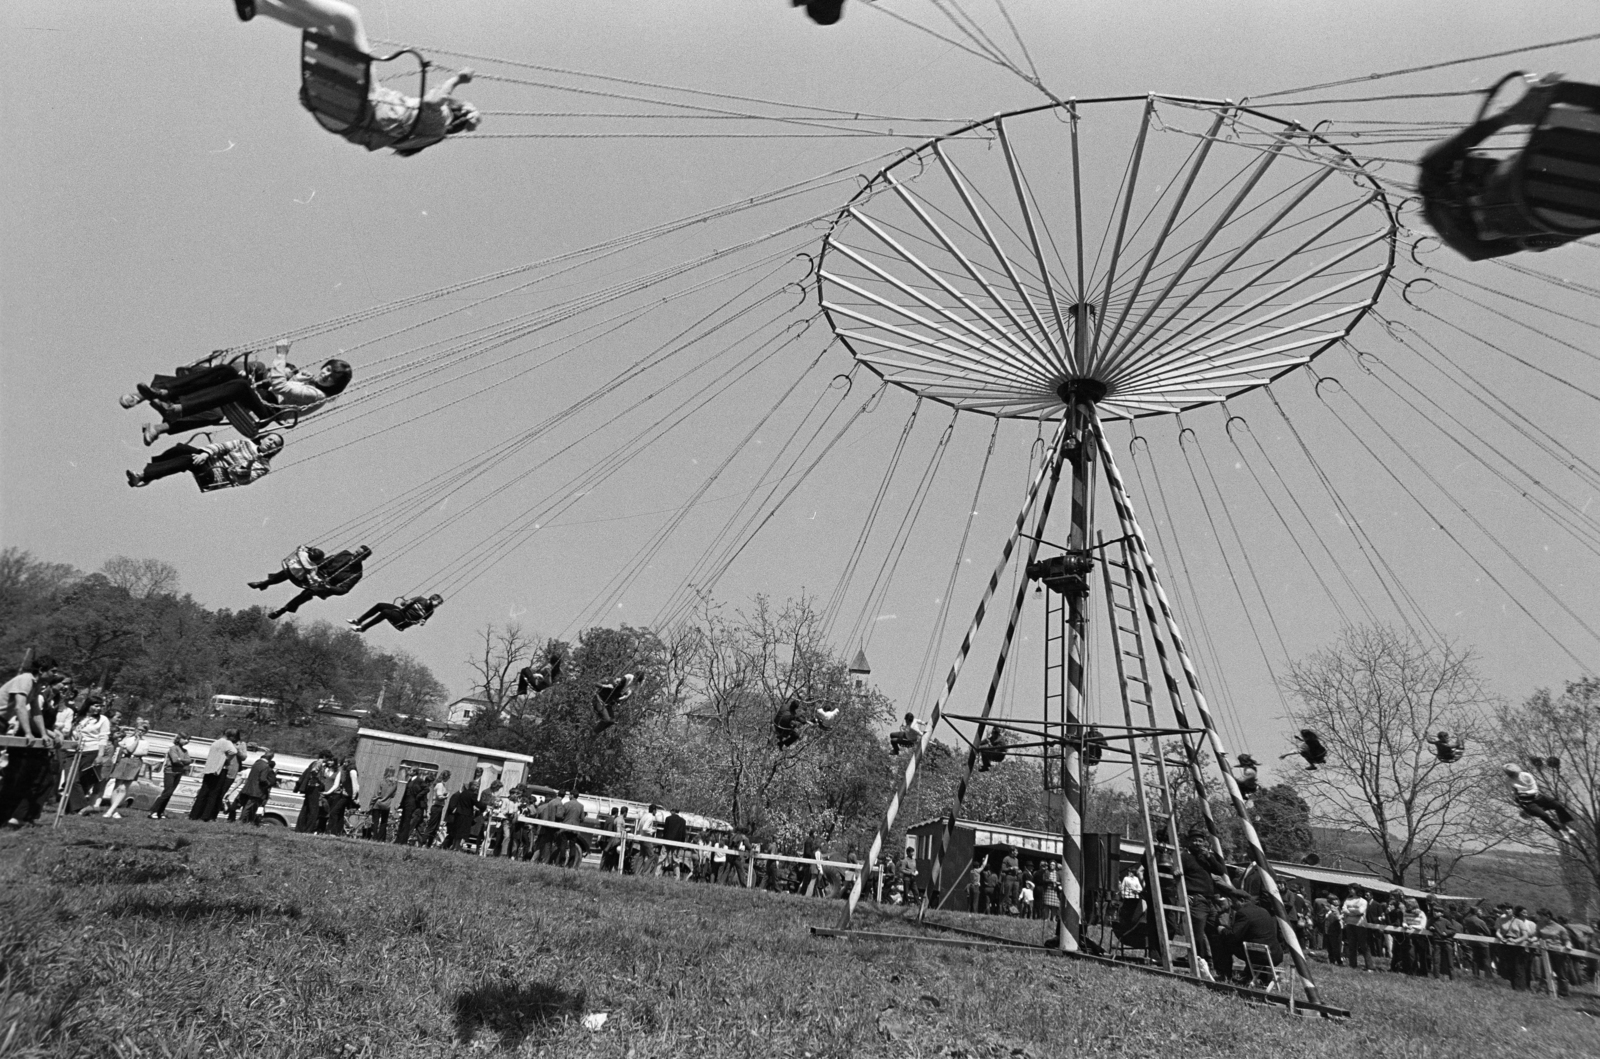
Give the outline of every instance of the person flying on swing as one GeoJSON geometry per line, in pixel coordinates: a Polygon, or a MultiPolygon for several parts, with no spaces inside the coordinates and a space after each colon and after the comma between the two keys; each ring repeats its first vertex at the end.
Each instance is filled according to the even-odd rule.
{"type": "Polygon", "coordinates": [[[904,715],[903,727],[889,733],[890,754],[898,755],[901,749],[918,745],[923,735],[922,723],[913,714],[909,712],[904,715]]]}
{"type": "Polygon", "coordinates": [[[800,715],[802,704],[798,699],[792,698],[776,712],[772,724],[776,745],[780,748],[791,746],[799,741],[805,722],[800,715]]]}
{"type": "Polygon", "coordinates": [[[526,697],[530,692],[536,695],[546,690],[559,680],[563,659],[557,654],[551,654],[544,664],[537,669],[530,664],[519,671],[517,697],[526,697]]]}
{"type": "Polygon", "coordinates": [[[1327,750],[1316,731],[1306,727],[1294,738],[1296,745],[1295,750],[1280,756],[1280,760],[1299,755],[1307,762],[1307,771],[1314,771],[1327,760],[1327,750]]]}
{"type": "Polygon", "coordinates": [[[991,767],[1004,761],[1007,755],[1009,744],[1003,729],[991,726],[988,732],[978,744],[981,761],[978,771],[983,772],[989,771],[991,767]]]}
{"type": "Polygon", "coordinates": [[[594,704],[593,708],[595,720],[593,731],[598,736],[616,725],[616,708],[631,698],[637,677],[634,673],[625,673],[620,677],[608,682],[595,685],[594,704]]]}
{"type": "Polygon", "coordinates": [[[819,705],[815,707],[811,723],[822,730],[827,731],[831,730],[841,712],[841,707],[836,705],[831,710],[819,705]]]}
{"type": "Polygon", "coordinates": [[[1464,751],[1464,741],[1458,737],[1452,741],[1447,731],[1439,731],[1435,739],[1429,743],[1439,761],[1443,763],[1454,763],[1462,758],[1464,751]]]}
{"type": "Polygon", "coordinates": [[[326,599],[346,594],[362,580],[364,559],[371,555],[371,548],[361,545],[353,551],[345,550],[325,557],[319,548],[306,548],[306,555],[316,564],[311,576],[284,567],[272,573],[265,579],[248,583],[249,587],[263,591],[275,584],[290,580],[302,590],[283,606],[266,614],[269,619],[276,619],[286,613],[294,613],[304,604],[314,599],[326,599]]]}
{"type": "Polygon", "coordinates": [[[1235,773],[1235,778],[1242,796],[1247,800],[1253,798],[1259,788],[1259,782],[1258,773],[1259,763],[1250,753],[1239,753],[1237,760],[1237,769],[1235,773]]]}
{"type": "Polygon", "coordinates": [[[188,471],[197,474],[216,469],[233,485],[248,485],[270,472],[270,460],[283,448],[283,437],[276,433],[268,433],[253,441],[248,438],[238,438],[218,444],[194,445],[183,443],[172,446],[149,461],[141,472],[125,471],[130,487],[142,487],[155,480],[188,471]]]}
{"type": "Polygon", "coordinates": [[[1572,813],[1558,798],[1541,792],[1537,781],[1531,773],[1524,770],[1517,764],[1507,763],[1503,767],[1512,790],[1513,798],[1523,815],[1538,819],[1549,827],[1558,836],[1569,836],[1568,828],[1573,819],[1572,813]]]}
{"type": "Polygon", "coordinates": [[[300,370],[286,360],[291,343],[283,340],[275,346],[275,358],[270,366],[252,363],[248,374],[230,364],[182,367],[172,375],[156,375],[150,384],[138,384],[135,391],[118,399],[122,407],[130,409],[147,400],[164,422],[143,425],[143,444],[150,445],[160,436],[219,426],[223,421],[222,409],[229,404],[241,405],[259,421],[267,422],[289,409],[306,415],[328,404],[346,388],[354,375],[349,364],[341,359],[330,359],[314,372],[300,370]]]}
{"type": "MultiPolygon", "coordinates": [[[[464,69],[418,99],[371,81],[362,120],[338,132],[343,138],[372,152],[389,147],[402,156],[411,156],[456,134],[475,130],[481,122],[480,112],[469,103],[451,98],[454,89],[473,80],[472,70],[464,69]]],[[[374,55],[359,8],[342,0],[233,0],[240,20],[249,21],[258,14],[339,43],[359,53],[370,63],[374,55]]]]}
{"type": "Polygon", "coordinates": [[[403,631],[416,625],[424,624],[444,601],[442,595],[434,594],[427,597],[417,596],[406,600],[400,604],[381,602],[374,605],[359,617],[346,620],[358,633],[364,633],[383,621],[387,621],[397,631],[403,631]]]}

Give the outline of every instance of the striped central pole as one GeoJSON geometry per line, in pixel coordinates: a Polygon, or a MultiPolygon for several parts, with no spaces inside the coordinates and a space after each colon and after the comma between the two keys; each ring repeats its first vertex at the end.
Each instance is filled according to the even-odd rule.
{"type": "MultiPolygon", "coordinates": [[[[1062,951],[1077,951],[1082,922],[1082,769],[1084,680],[1089,580],[1087,573],[1071,580],[1064,595],[1066,630],[1066,678],[1062,703],[1062,902],[1057,939],[1062,951]]],[[[1090,469],[1093,457],[1091,424],[1096,417],[1091,403],[1074,400],[1065,419],[1070,429],[1067,452],[1072,471],[1071,499],[1067,545],[1068,556],[1087,556],[1091,517],[1090,506],[1092,495],[1090,469]]]]}
{"type": "MultiPolygon", "coordinates": [[[[915,779],[921,761],[942,717],[943,710],[986,614],[987,608],[1007,567],[1043,485],[1049,480],[1052,490],[1060,467],[1063,442],[1067,436],[1068,424],[1064,419],[1058,428],[1046,460],[1032,480],[1021,509],[963,640],[938,698],[931,712],[927,728],[911,751],[905,770],[896,786],[864,861],[867,869],[876,864],[905,797],[915,779]]],[[[866,869],[856,877],[848,898],[842,926],[848,928],[861,895],[866,869]]]]}

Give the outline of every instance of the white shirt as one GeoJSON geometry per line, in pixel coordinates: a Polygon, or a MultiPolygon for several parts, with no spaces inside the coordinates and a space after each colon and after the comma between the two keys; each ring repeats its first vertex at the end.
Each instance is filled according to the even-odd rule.
{"type": "Polygon", "coordinates": [[[1518,773],[1513,777],[1508,773],[1514,795],[1523,797],[1533,797],[1538,795],[1538,783],[1530,772],[1523,771],[1518,773]]]}
{"type": "Polygon", "coordinates": [[[1142,895],[1143,887],[1137,875],[1131,873],[1123,877],[1120,888],[1121,897],[1125,899],[1139,899],[1142,895]]]}
{"type": "Polygon", "coordinates": [[[87,716],[78,723],[76,732],[83,752],[87,754],[97,752],[104,747],[111,734],[111,720],[102,713],[98,716],[92,715],[87,716]]]}
{"type": "Polygon", "coordinates": [[[224,737],[220,737],[212,742],[208,751],[204,770],[204,774],[222,773],[225,769],[226,763],[229,757],[237,753],[237,746],[224,737]]]}

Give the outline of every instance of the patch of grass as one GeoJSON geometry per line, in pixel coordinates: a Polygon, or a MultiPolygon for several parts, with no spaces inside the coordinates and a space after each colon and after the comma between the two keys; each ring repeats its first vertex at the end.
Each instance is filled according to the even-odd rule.
{"type": "MultiPolygon", "coordinates": [[[[377,1057],[498,1056],[730,1057],[877,1056],[1015,1057],[1096,1056],[1379,1059],[1431,1056],[1583,1056],[1600,1054],[1600,1024],[1573,1003],[1513,994],[1500,983],[1435,982],[1322,967],[1318,978],[1327,1000],[1356,1012],[1347,1023],[1303,1019],[1175,982],[1045,955],[814,938],[806,927],[835,924],[841,905],[789,896],[557,869],[187,820],[119,822],[74,818],[56,832],[37,828],[0,839],[0,1054],[34,1057],[125,1056],[377,1057]],[[585,1017],[602,1014],[604,1026],[587,1029],[585,1017]],[[149,876],[111,869],[126,862],[149,876]]],[[[864,929],[912,930],[900,911],[867,907],[864,929]]],[[[1043,924],[950,916],[1039,941],[1043,924]]]]}

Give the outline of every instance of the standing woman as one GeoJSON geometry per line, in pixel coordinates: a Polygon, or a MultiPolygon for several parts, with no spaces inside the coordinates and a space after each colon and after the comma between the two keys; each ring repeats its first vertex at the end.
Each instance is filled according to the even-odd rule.
{"type": "Polygon", "coordinates": [[[321,814],[323,790],[327,789],[321,759],[306,766],[294,790],[303,795],[303,804],[296,823],[295,830],[300,833],[314,833],[321,814]]]}
{"type": "Polygon", "coordinates": [[[179,782],[188,772],[193,760],[187,749],[189,738],[188,733],[179,732],[174,738],[172,745],[165,756],[163,768],[163,790],[149,815],[151,819],[160,819],[164,818],[166,808],[179,782]]]}
{"type": "Polygon", "coordinates": [[[127,796],[130,784],[139,777],[144,770],[144,755],[149,751],[147,737],[150,722],[140,719],[134,729],[127,729],[124,737],[118,744],[110,779],[110,805],[104,814],[105,818],[123,819],[118,809],[127,796]]]}

